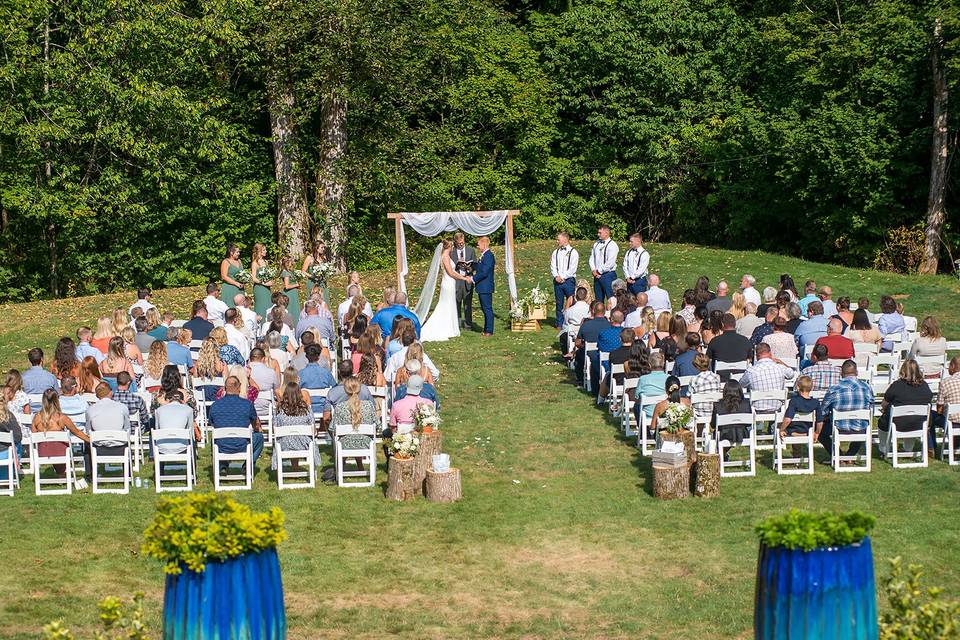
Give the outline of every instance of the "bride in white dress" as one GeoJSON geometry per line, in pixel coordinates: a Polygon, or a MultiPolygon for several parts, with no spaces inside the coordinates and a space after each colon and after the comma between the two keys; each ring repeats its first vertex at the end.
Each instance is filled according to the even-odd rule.
{"type": "Polygon", "coordinates": [[[453,245],[452,241],[444,239],[440,265],[442,269],[442,276],[438,303],[429,317],[421,328],[421,342],[443,341],[460,336],[459,322],[456,304],[456,280],[468,281],[471,279],[456,272],[450,256],[453,245]]]}

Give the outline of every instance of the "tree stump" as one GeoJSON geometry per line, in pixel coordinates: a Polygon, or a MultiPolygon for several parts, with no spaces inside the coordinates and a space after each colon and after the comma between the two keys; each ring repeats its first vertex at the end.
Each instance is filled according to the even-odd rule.
{"type": "Polygon", "coordinates": [[[403,501],[413,499],[418,493],[415,489],[415,458],[405,459],[394,457],[389,458],[388,473],[388,484],[386,492],[386,497],[392,500],[403,501]]]}
{"type": "Polygon", "coordinates": [[[684,447],[688,463],[692,463],[696,461],[697,455],[694,434],[691,430],[682,429],[676,433],[669,433],[661,431],[659,435],[663,441],[681,442],[684,447]]]}
{"type": "Polygon", "coordinates": [[[425,496],[428,501],[440,503],[448,503],[458,501],[461,497],[461,481],[460,470],[456,468],[451,468],[445,472],[436,472],[431,469],[427,470],[425,485],[425,496]]]}
{"type": "Polygon", "coordinates": [[[720,492],[720,455],[716,453],[712,454],[704,453],[699,453],[695,468],[695,494],[700,497],[710,498],[718,496],[720,492]]]}
{"type": "Polygon", "coordinates": [[[654,464],[653,469],[653,492],[655,497],[666,500],[672,499],[685,498],[690,495],[689,482],[690,475],[688,465],[672,466],[654,464]]]}
{"type": "Polygon", "coordinates": [[[429,433],[419,433],[420,444],[417,453],[414,458],[415,490],[415,495],[422,495],[427,472],[432,466],[432,457],[433,455],[442,453],[442,433],[438,431],[434,431],[429,433]]]}

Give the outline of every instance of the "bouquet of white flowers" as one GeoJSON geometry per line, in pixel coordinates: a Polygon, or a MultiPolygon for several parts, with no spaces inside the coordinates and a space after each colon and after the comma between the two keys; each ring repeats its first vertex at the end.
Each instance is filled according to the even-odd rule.
{"type": "Polygon", "coordinates": [[[245,269],[240,269],[234,273],[233,279],[239,283],[244,284],[251,283],[252,277],[249,271],[245,269]]]}
{"type": "Polygon", "coordinates": [[[509,316],[512,321],[520,323],[521,322],[525,322],[528,318],[527,305],[521,303],[519,304],[512,305],[509,311],[509,316]]]}
{"type": "Polygon", "coordinates": [[[538,307],[547,304],[548,300],[547,292],[539,287],[539,285],[530,290],[527,300],[530,306],[538,307]]]}
{"type": "Polygon", "coordinates": [[[680,403],[670,403],[664,412],[661,414],[660,419],[666,426],[663,430],[669,433],[676,433],[682,429],[688,429],[694,414],[691,407],[680,403]]]}
{"type": "Polygon", "coordinates": [[[318,262],[307,268],[307,276],[313,281],[318,284],[323,285],[334,275],[336,274],[336,268],[332,263],[326,262],[318,262]]]}
{"type": "Polygon", "coordinates": [[[414,421],[416,426],[419,431],[424,431],[428,432],[438,430],[442,421],[438,413],[434,404],[430,403],[422,403],[417,406],[414,415],[414,421]]]}
{"type": "Polygon", "coordinates": [[[412,458],[417,452],[420,442],[415,433],[396,434],[392,437],[391,450],[396,457],[400,458],[412,458]]]}
{"type": "Polygon", "coordinates": [[[279,274],[278,270],[274,267],[267,265],[256,270],[256,276],[259,282],[269,282],[276,279],[279,274]]]}

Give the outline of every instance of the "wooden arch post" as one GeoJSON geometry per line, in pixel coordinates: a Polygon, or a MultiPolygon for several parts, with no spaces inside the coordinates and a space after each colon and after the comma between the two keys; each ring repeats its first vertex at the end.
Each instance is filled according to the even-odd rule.
{"type": "MultiPolygon", "coordinates": [[[[387,215],[388,219],[393,219],[395,222],[395,230],[396,260],[397,264],[396,277],[396,282],[399,290],[401,283],[401,227],[404,213],[392,212],[387,215]]],[[[514,228],[513,218],[520,215],[521,211],[512,209],[507,211],[507,216],[505,224],[505,240],[515,261],[514,228]]],[[[466,212],[460,212],[472,215],[487,216],[493,213],[493,211],[470,211],[466,212]]]]}

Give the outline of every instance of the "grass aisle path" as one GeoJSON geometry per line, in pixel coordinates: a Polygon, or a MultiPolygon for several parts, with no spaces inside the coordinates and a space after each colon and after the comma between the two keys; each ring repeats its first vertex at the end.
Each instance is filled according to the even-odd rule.
{"type": "MultiPolygon", "coordinates": [[[[960,474],[937,461],[928,469],[896,471],[876,459],[872,474],[835,475],[819,464],[813,477],[776,477],[765,454],[757,478],[724,480],[719,499],[658,502],[647,493],[648,464],[582,392],[576,391],[558,360],[551,328],[535,334],[510,334],[502,317],[492,340],[473,334],[428,349],[441,370],[445,449],[463,472],[464,500],[454,505],[432,505],[423,500],[400,504],[385,501],[381,488],[277,492],[266,457],[260,460],[254,491],[235,496],[258,508],[283,507],[290,539],[280,546],[291,638],[403,637],[416,638],[751,637],[756,542],[751,529],[758,519],[791,508],[863,509],[879,517],[874,543],[879,577],[886,572],[883,559],[898,554],[926,565],[928,580],[960,593],[960,579],[947,551],[960,545],[960,519],[955,508],[960,474]]],[[[0,638],[36,638],[43,623],[61,617],[81,628],[94,625],[96,599],[144,590],[155,629],[163,596],[160,565],[139,556],[139,539],[153,511],[154,493],[136,490],[131,496],[78,496],[36,499],[30,482],[14,499],[0,499],[0,540],[7,542],[8,570],[0,573],[0,638]]],[[[95,302],[83,300],[40,316],[32,304],[14,310],[34,320],[0,334],[0,358],[9,364],[26,343],[50,344],[63,329],[88,319],[95,302]]],[[[857,272],[764,256],[705,251],[706,258],[725,265],[728,277],[741,270],[827,274],[831,284],[857,281],[857,272]]],[[[944,307],[947,279],[921,281],[869,273],[884,291],[907,292],[922,303],[944,307]]],[[[687,247],[663,247],[657,254],[670,276],[690,281],[699,261],[687,247]]],[[[549,249],[543,244],[522,249],[520,287],[536,284],[549,249]]],[[[191,296],[182,291],[160,294],[182,308],[191,296]]],[[[946,322],[957,335],[958,319],[952,314],[946,322]]],[[[500,286],[498,308],[502,310],[506,286],[500,286]]],[[[210,470],[206,452],[200,473],[210,470]]],[[[212,487],[205,474],[200,487],[212,487]]]]}

